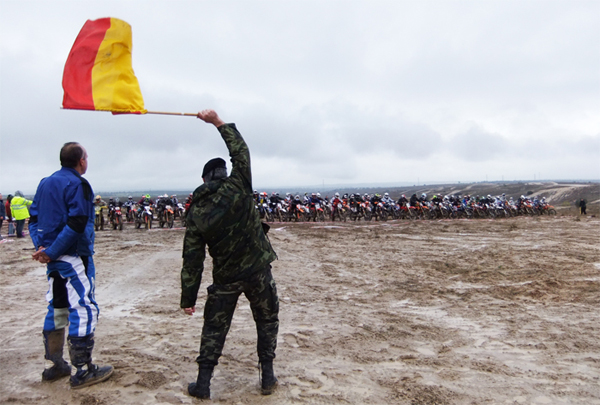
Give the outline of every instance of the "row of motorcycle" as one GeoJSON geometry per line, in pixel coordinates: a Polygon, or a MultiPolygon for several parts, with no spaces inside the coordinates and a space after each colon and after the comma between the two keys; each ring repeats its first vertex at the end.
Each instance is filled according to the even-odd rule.
{"type": "Polygon", "coordinates": [[[105,224],[114,230],[123,230],[123,226],[124,222],[131,223],[137,228],[151,229],[157,221],[160,228],[173,228],[176,221],[180,221],[182,226],[185,226],[185,208],[181,202],[176,205],[140,205],[136,204],[119,206],[115,205],[107,206],[95,205],[95,231],[104,230],[105,224]],[[104,215],[105,211],[107,215],[107,221],[105,221],[104,215]]]}
{"type": "Polygon", "coordinates": [[[530,201],[524,201],[518,204],[512,204],[507,201],[497,203],[483,204],[472,201],[451,203],[447,201],[434,203],[429,201],[417,202],[412,205],[408,203],[386,203],[379,201],[349,202],[343,199],[334,207],[330,201],[323,200],[319,203],[290,204],[284,200],[276,204],[265,202],[256,205],[261,218],[267,222],[287,222],[362,221],[385,221],[395,219],[406,219],[410,220],[427,219],[446,219],[505,218],[523,215],[557,215],[555,208],[547,203],[534,203],[530,201]]]}

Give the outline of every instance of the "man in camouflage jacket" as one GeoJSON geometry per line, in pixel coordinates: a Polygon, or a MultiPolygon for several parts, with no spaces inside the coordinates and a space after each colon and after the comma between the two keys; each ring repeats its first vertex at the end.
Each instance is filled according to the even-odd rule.
{"type": "Polygon", "coordinates": [[[195,312],[195,306],[203,272],[206,245],[213,260],[213,284],[208,287],[208,295],[204,310],[204,322],[199,355],[196,360],[199,365],[198,380],[187,387],[190,395],[205,399],[210,398],[210,380],[214,368],[218,363],[231,322],[238,298],[242,292],[248,298],[256,325],[258,337],[257,350],[262,373],[261,389],[263,394],[270,395],[277,384],[272,365],[275,354],[278,329],[278,299],[275,282],[272,276],[270,263],[277,258],[267,238],[253,200],[249,149],[234,124],[225,124],[213,110],[206,110],[198,113],[198,118],[217,127],[228,148],[232,164],[231,174],[227,176],[225,161],[220,158],[211,159],[205,166],[202,175],[204,183],[194,191],[192,202],[186,220],[187,225],[183,250],[183,265],[181,273],[182,292],[180,305],[186,314],[191,315],[195,312]]]}

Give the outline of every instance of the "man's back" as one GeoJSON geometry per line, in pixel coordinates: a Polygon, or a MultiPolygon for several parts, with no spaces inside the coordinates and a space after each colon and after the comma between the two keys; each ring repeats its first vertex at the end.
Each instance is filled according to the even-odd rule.
{"type": "Polygon", "coordinates": [[[250,155],[246,144],[241,135],[234,126],[225,124],[218,128],[228,147],[233,165],[231,175],[227,178],[211,181],[197,188],[194,193],[193,199],[187,219],[187,227],[184,245],[184,266],[199,267],[199,261],[204,259],[203,249],[206,244],[213,259],[213,279],[216,284],[227,284],[245,279],[254,272],[262,269],[277,258],[263,230],[261,222],[254,205],[253,194],[251,186],[250,155]]]}
{"type": "Polygon", "coordinates": [[[88,256],[93,254],[94,232],[93,220],[94,216],[94,210],[92,200],[93,192],[88,182],[76,174],[75,169],[63,168],[40,182],[31,209],[31,214],[36,217],[36,224],[29,227],[36,233],[31,236],[41,246],[50,246],[67,223],[68,217],[81,217],[86,222],[83,226],[84,230],[78,238],[77,244],[67,252],[72,255],[76,250],[78,254],[88,256]]]}

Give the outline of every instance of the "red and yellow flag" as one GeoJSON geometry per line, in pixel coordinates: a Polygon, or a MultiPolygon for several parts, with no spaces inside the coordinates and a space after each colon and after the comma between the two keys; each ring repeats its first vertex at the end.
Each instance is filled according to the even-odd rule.
{"type": "Polygon", "coordinates": [[[62,82],[64,91],[63,108],[68,109],[76,109],[110,111],[114,113],[130,113],[145,114],[146,112],[138,81],[133,71],[131,54],[132,42],[131,26],[124,21],[114,18],[104,18],[95,20],[87,20],[77,37],[66,62],[62,82]]]}

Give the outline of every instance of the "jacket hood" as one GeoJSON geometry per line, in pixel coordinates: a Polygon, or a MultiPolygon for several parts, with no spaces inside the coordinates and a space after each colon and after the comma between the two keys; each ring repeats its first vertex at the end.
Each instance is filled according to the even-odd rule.
{"type": "Polygon", "coordinates": [[[205,183],[200,186],[195,190],[193,194],[192,203],[196,203],[205,197],[215,192],[220,188],[223,183],[227,178],[222,178],[205,183]]]}

